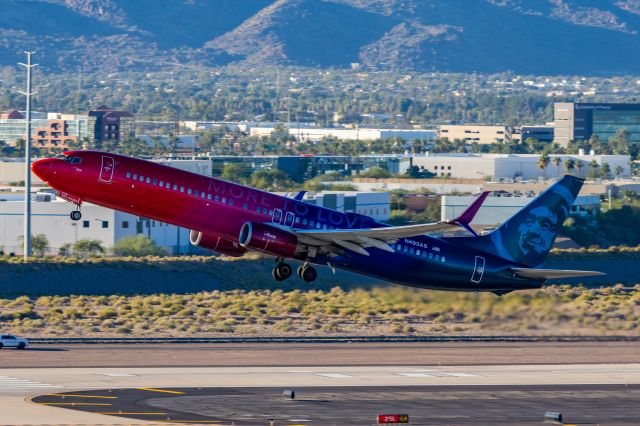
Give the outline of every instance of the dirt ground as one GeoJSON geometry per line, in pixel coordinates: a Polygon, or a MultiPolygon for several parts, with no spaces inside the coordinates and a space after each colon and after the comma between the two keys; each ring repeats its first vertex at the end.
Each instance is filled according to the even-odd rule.
{"type": "Polygon", "coordinates": [[[581,342],[519,343],[463,343],[366,343],[308,344],[304,343],[216,344],[77,344],[61,345],[37,344],[23,351],[6,348],[0,351],[0,367],[5,368],[44,367],[114,367],[211,366],[297,366],[408,365],[461,365],[623,363],[640,362],[640,342],[581,342]]]}

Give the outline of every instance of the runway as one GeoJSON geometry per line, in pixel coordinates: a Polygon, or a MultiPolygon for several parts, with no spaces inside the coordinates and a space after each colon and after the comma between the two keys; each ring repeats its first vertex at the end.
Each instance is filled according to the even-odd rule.
{"type": "Polygon", "coordinates": [[[640,358],[640,341],[621,341],[599,342],[588,341],[584,342],[447,342],[413,343],[404,342],[390,343],[305,343],[147,344],[37,344],[27,351],[0,350],[0,367],[138,367],[195,366],[273,366],[312,365],[316,366],[389,365],[499,365],[508,364],[623,363],[638,362],[640,358]]]}
{"type": "Polygon", "coordinates": [[[278,419],[276,424],[343,425],[373,424],[380,410],[405,410],[412,416],[411,424],[479,425],[484,424],[539,424],[545,411],[563,411],[574,418],[574,422],[620,425],[637,424],[640,417],[640,363],[625,364],[468,365],[464,366],[439,366],[419,364],[402,366],[194,367],[126,368],[0,368],[0,404],[3,408],[2,424],[150,424],[191,420],[204,424],[266,424],[271,415],[278,419]],[[282,389],[295,389],[298,395],[293,402],[281,396],[282,389]],[[120,409],[124,413],[166,413],[141,415],[119,414],[120,409]],[[108,396],[113,398],[85,398],[88,396],[108,396]],[[83,395],[62,398],[62,394],[83,395]]]}

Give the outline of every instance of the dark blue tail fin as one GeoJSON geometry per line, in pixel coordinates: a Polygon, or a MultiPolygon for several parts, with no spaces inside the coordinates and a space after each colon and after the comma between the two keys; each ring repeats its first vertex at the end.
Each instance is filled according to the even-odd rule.
{"type": "Polygon", "coordinates": [[[532,267],[542,264],[549,252],[558,234],[559,229],[567,217],[584,181],[576,177],[567,175],[542,193],[521,210],[488,235],[477,237],[468,237],[451,239],[452,242],[459,243],[507,259],[516,263],[532,267]]]}

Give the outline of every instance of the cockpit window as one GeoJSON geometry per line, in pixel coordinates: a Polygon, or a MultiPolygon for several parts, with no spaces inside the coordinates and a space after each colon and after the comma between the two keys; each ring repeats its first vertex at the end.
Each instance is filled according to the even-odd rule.
{"type": "Polygon", "coordinates": [[[80,164],[82,163],[82,159],[78,157],[70,156],[66,156],[62,154],[55,157],[63,160],[68,163],[73,164],[80,164]]]}

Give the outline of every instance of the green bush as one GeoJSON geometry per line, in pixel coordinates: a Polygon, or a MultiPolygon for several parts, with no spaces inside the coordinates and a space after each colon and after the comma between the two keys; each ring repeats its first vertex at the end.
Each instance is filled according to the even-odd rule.
{"type": "Polygon", "coordinates": [[[119,240],[114,246],[113,251],[116,256],[130,256],[134,257],[153,256],[165,256],[167,253],[165,249],[159,246],[153,241],[147,237],[142,235],[137,235],[135,236],[125,237],[119,240]]]}

